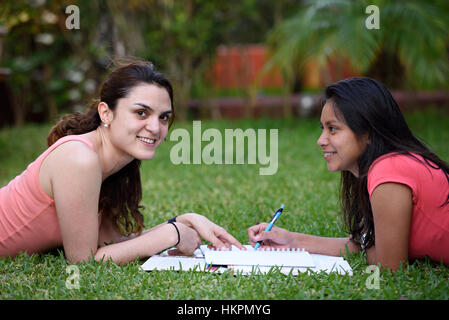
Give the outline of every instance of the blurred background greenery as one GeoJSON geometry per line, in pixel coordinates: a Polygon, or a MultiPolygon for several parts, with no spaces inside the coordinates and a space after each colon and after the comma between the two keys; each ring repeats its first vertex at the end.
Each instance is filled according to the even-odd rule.
{"type": "Polygon", "coordinates": [[[383,82],[392,90],[401,107],[405,109],[410,105],[421,108],[427,105],[449,107],[449,2],[445,0],[411,1],[362,0],[358,1],[342,0],[244,0],[234,1],[186,0],[113,0],[103,1],[81,0],[1,0],[0,7],[0,126],[22,125],[28,122],[54,122],[63,113],[84,110],[91,99],[95,97],[113,59],[126,56],[134,56],[152,61],[157,69],[165,73],[174,85],[177,117],[181,119],[204,117],[282,116],[286,117],[312,114],[317,107],[319,94],[327,84],[351,76],[370,76],[383,82]],[[373,14],[365,10],[370,4],[379,7],[379,29],[368,29],[365,22],[373,14]],[[79,28],[68,28],[75,18],[79,18],[79,28]],[[75,5],[79,14],[69,10],[69,5],[75,5]]]}

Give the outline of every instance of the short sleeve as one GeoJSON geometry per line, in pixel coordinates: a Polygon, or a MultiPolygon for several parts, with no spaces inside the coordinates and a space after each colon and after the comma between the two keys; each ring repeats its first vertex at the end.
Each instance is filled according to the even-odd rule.
{"type": "Polygon", "coordinates": [[[385,183],[398,183],[406,185],[412,190],[413,203],[416,203],[416,196],[418,193],[418,180],[416,174],[417,170],[422,170],[422,168],[418,168],[420,165],[419,161],[406,155],[392,155],[390,156],[382,157],[376,160],[371,166],[368,173],[367,183],[367,187],[370,198],[371,198],[373,192],[378,185],[385,183]]]}

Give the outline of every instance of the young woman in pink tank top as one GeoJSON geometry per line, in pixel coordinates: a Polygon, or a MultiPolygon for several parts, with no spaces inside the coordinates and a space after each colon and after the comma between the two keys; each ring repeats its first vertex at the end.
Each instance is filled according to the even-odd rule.
{"type": "Polygon", "coordinates": [[[432,260],[449,265],[449,166],[414,136],[408,127],[396,102],[386,87],[377,81],[369,78],[350,78],[330,85],[325,92],[326,100],[321,115],[322,134],[317,141],[322,150],[329,171],[341,171],[341,199],[344,221],[350,235],[344,238],[330,238],[298,233],[275,227],[270,232],[264,232],[266,223],[253,226],[247,229],[251,244],[261,241],[267,246],[304,248],[310,252],[337,256],[346,252],[346,245],[350,252],[366,251],[368,263],[381,265],[394,271],[410,260],[428,257],[432,260]]]}
{"type": "Polygon", "coordinates": [[[47,139],[49,148],[21,174],[0,190],[0,256],[14,256],[23,251],[30,253],[40,252],[63,245],[66,257],[72,262],[87,261],[91,255],[97,260],[111,260],[121,264],[150,256],[174,245],[181,253],[190,254],[201,245],[201,237],[218,247],[234,245],[242,248],[241,244],[225,230],[201,215],[194,213],[183,214],[150,229],[144,230],[144,219],[141,210],[142,189],[139,168],[141,160],[151,160],[160,144],[165,138],[174,118],[172,86],[164,76],[154,70],[152,64],[144,61],[136,61],[119,67],[110,74],[102,85],[99,98],[86,113],[66,115],[52,129],[47,139]]]}

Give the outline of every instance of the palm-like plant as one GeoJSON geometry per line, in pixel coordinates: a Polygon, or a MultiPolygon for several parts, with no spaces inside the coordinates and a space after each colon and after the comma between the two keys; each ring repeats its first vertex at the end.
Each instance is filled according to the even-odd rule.
{"type": "Polygon", "coordinates": [[[323,66],[327,65],[329,57],[347,58],[354,69],[364,74],[375,72],[374,68],[387,68],[388,79],[379,79],[391,85],[391,75],[398,76],[391,68],[393,60],[399,61],[404,71],[404,77],[396,87],[429,89],[436,88],[447,88],[449,83],[449,61],[448,57],[449,29],[449,2],[445,0],[416,1],[366,0],[317,0],[306,1],[297,14],[277,26],[268,36],[268,44],[274,54],[267,67],[280,66],[288,82],[311,58],[323,66]],[[368,5],[376,5],[380,12],[380,29],[368,29],[364,24],[369,15],[365,10],[368,5]]]}

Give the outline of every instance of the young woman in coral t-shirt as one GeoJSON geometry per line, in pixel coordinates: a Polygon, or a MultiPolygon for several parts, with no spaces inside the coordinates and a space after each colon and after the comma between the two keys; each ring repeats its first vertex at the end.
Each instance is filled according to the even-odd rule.
{"type": "Polygon", "coordinates": [[[368,263],[378,264],[394,270],[411,259],[423,258],[427,255],[431,259],[449,265],[449,166],[432,152],[413,135],[390,92],[378,81],[368,78],[350,78],[330,85],[326,90],[326,102],[322,110],[321,119],[322,133],[318,141],[330,171],[342,171],[341,203],[345,222],[351,235],[346,238],[329,238],[291,232],[284,229],[275,227],[269,232],[264,232],[266,224],[260,224],[247,229],[252,244],[262,240],[264,245],[279,247],[301,247],[312,253],[339,255],[345,252],[346,244],[351,253],[366,249],[368,263]]]}

